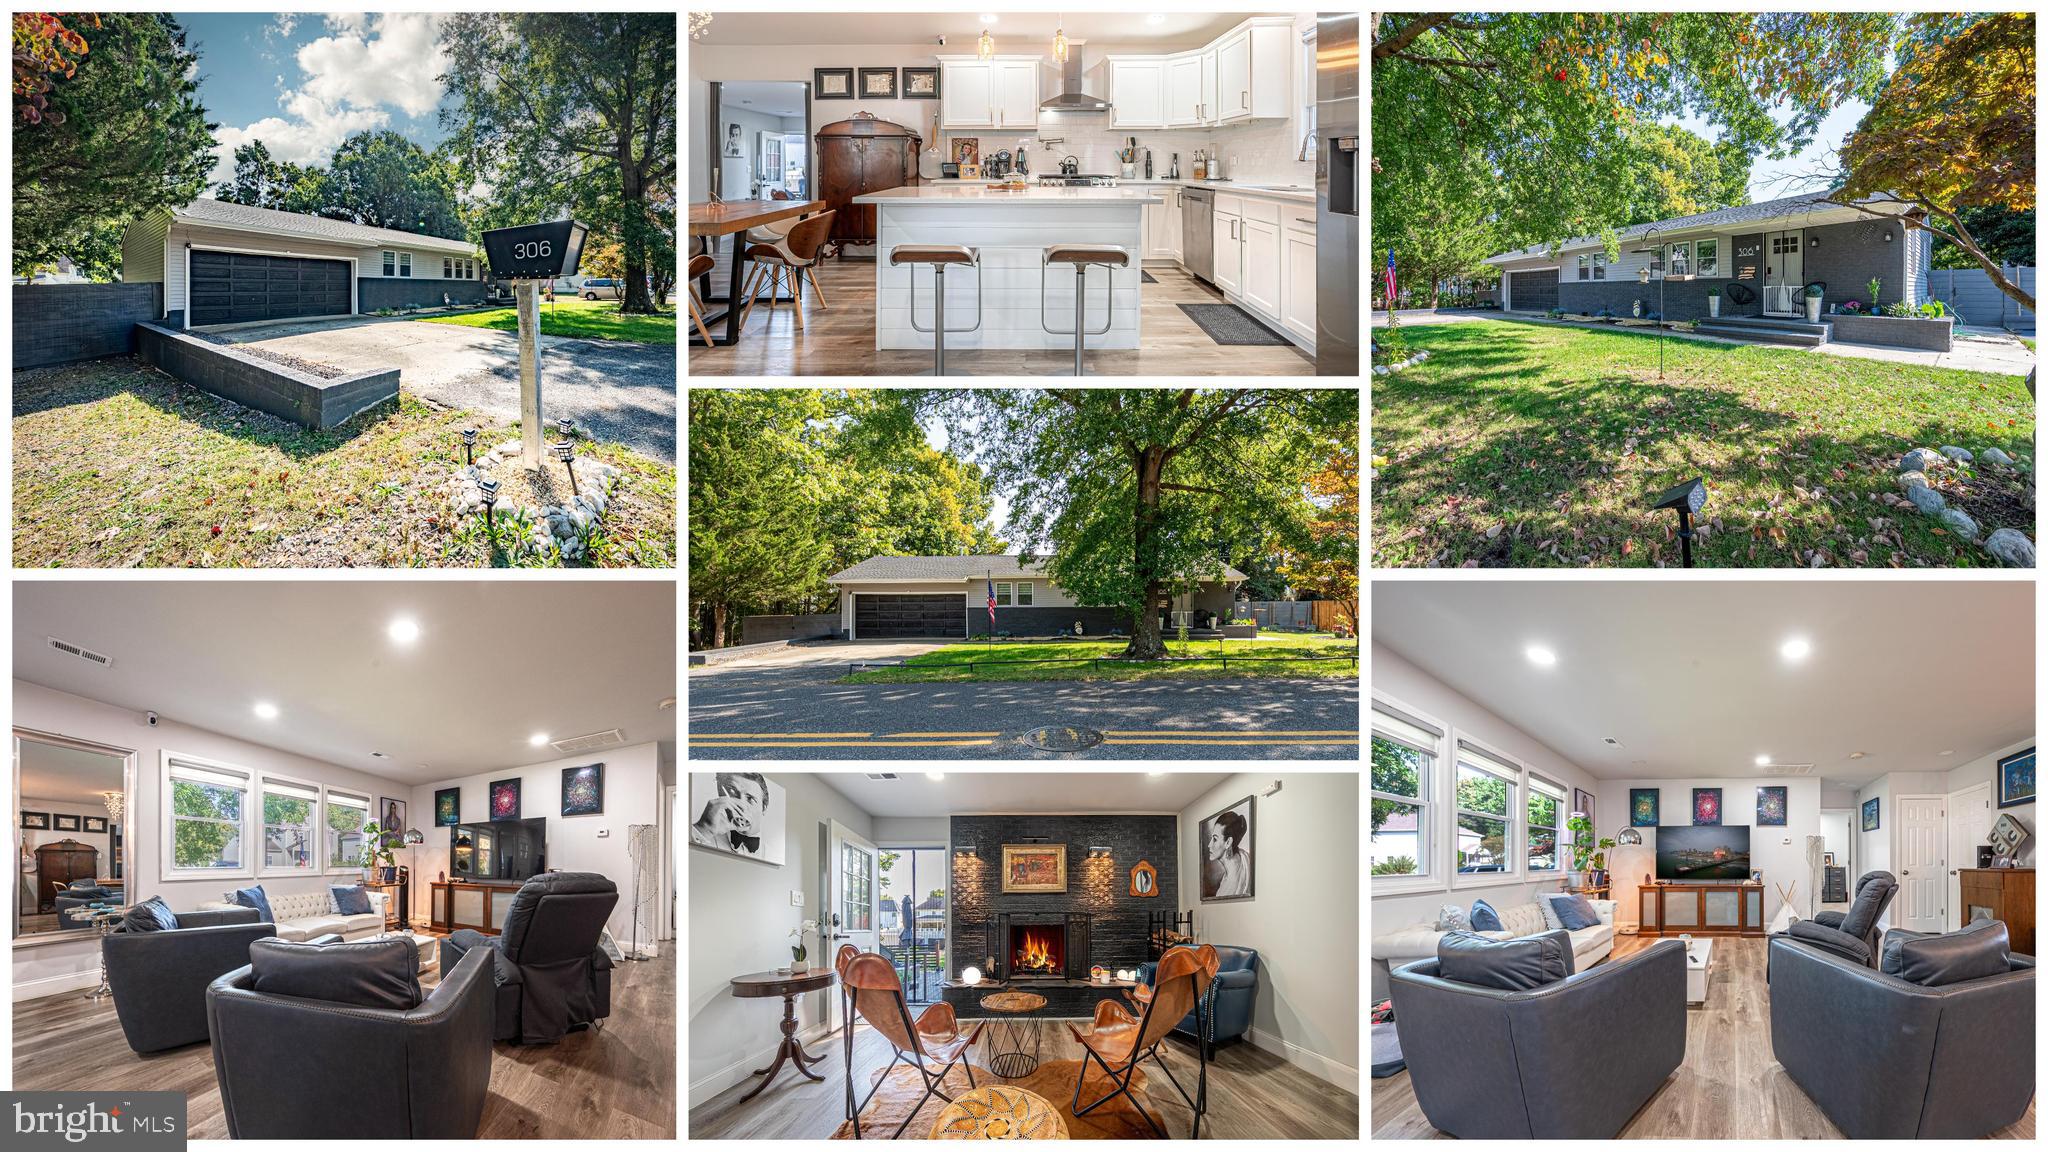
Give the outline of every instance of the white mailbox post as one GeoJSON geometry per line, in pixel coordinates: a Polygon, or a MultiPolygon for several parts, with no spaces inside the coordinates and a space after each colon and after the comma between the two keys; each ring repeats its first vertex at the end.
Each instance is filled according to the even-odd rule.
{"type": "Polygon", "coordinates": [[[492,277],[513,283],[518,324],[522,466],[529,471],[540,471],[545,454],[541,393],[539,287],[544,283],[576,273],[588,227],[567,217],[558,221],[485,231],[482,238],[492,277]]]}

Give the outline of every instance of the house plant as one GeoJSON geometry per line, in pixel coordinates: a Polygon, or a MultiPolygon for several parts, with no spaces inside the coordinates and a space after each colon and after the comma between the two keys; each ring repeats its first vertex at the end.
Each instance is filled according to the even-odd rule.
{"type": "Polygon", "coordinates": [[[1593,823],[1585,814],[1575,814],[1567,821],[1567,830],[1573,833],[1569,848],[1571,867],[1567,880],[1568,887],[1598,886],[1587,874],[1594,870],[1604,870],[1606,850],[1615,846],[1613,838],[1596,838],[1593,823]]]}
{"type": "Polygon", "coordinates": [[[375,823],[371,823],[362,831],[366,838],[357,863],[366,882],[375,882],[381,880],[388,882],[395,879],[395,857],[384,839],[385,832],[375,823]]]}
{"type": "Polygon", "coordinates": [[[790,968],[793,973],[807,972],[808,968],[806,941],[810,934],[817,932],[818,928],[817,921],[806,919],[799,926],[790,930],[789,935],[797,939],[797,943],[791,945],[792,961],[790,968]]]}
{"type": "Polygon", "coordinates": [[[1718,318],[1721,294],[1718,286],[1709,286],[1706,290],[1707,301],[1709,310],[1710,318],[1718,318]]]}
{"type": "Polygon", "coordinates": [[[1822,287],[1818,284],[1809,284],[1805,290],[1805,308],[1807,320],[1810,324],[1818,322],[1823,293],[1822,287]]]}

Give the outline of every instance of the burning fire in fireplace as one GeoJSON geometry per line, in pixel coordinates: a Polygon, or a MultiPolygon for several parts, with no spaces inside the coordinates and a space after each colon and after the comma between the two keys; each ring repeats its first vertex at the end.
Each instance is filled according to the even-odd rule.
{"type": "Polygon", "coordinates": [[[1013,929],[1013,948],[1012,971],[1019,974],[1056,975],[1064,970],[1064,930],[1057,926],[1021,926],[1013,929]]]}

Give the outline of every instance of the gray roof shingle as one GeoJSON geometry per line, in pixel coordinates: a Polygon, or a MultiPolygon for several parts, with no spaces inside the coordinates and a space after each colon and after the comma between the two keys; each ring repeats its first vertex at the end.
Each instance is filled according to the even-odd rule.
{"type": "MultiPolygon", "coordinates": [[[[1829,194],[1824,192],[1799,195],[1630,226],[1619,231],[1618,236],[1624,238],[1643,235],[1652,229],[1662,232],[1690,228],[1719,227],[1764,221],[1811,211],[1824,211],[1845,206],[1828,199],[1829,194]]],[[[1539,244],[1500,254],[1487,258],[1492,261],[1547,254],[1548,245],[1539,244]]],[[[1567,248],[1599,242],[1599,236],[1580,236],[1563,241],[1561,247],[1567,248]]],[[[1861,203],[1875,207],[1883,203],[1899,203],[1888,197],[1876,197],[1861,203]]]]}
{"type": "MultiPolygon", "coordinates": [[[[902,580],[963,581],[976,578],[1013,578],[1023,576],[1044,577],[1045,558],[1041,558],[1026,566],[1017,554],[977,556],[887,556],[871,557],[829,577],[828,581],[834,583],[864,580],[902,580]]],[[[1246,574],[1224,564],[1223,579],[1241,581],[1247,579],[1246,574]]]]}
{"type": "Polygon", "coordinates": [[[350,222],[231,203],[202,197],[173,212],[176,220],[190,224],[276,233],[357,246],[402,246],[452,254],[471,255],[477,250],[468,242],[356,224],[350,222]]]}

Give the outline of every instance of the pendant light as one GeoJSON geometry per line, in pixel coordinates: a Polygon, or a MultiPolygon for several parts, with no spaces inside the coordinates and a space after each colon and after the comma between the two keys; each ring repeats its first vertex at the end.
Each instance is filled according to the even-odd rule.
{"type": "Polygon", "coordinates": [[[1061,26],[1056,28],[1056,33],[1052,43],[1052,51],[1053,57],[1057,63],[1063,64],[1068,60],[1069,52],[1068,44],[1063,32],[1063,12],[1060,19],[1061,26]]]}
{"type": "Polygon", "coordinates": [[[986,60],[991,58],[994,53],[995,47],[994,42],[985,27],[981,33],[977,46],[977,55],[979,59],[986,60]]]}

